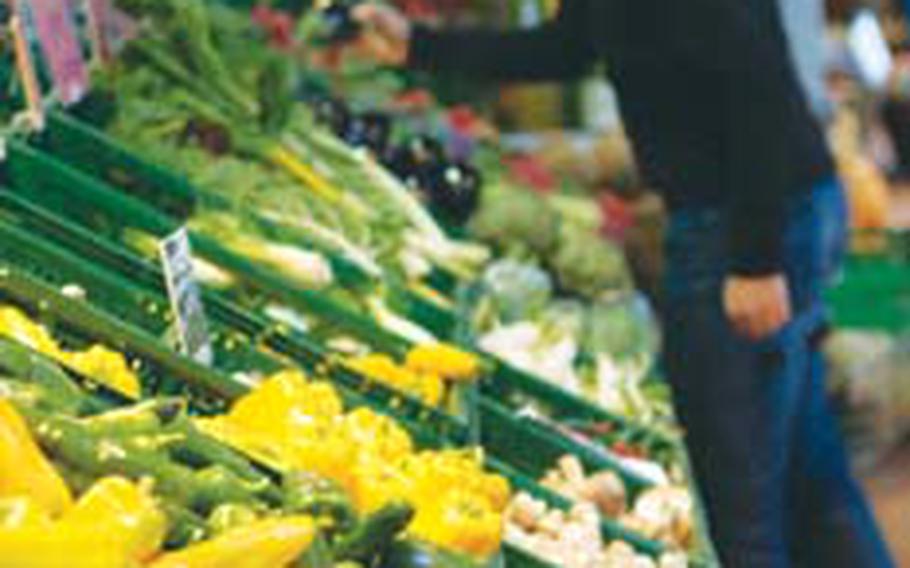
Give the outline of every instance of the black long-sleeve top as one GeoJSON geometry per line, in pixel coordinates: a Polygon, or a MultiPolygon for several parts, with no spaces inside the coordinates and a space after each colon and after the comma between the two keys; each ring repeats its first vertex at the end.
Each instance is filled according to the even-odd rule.
{"type": "Polygon", "coordinates": [[[439,31],[416,27],[410,50],[411,63],[415,68],[503,80],[541,80],[574,78],[588,71],[596,61],[604,60],[619,95],[622,114],[638,160],[647,179],[664,194],[672,210],[693,207],[723,207],[729,212],[732,273],[744,275],[770,274],[781,271],[781,251],[788,197],[832,176],[834,168],[819,125],[812,116],[789,56],[776,0],[564,0],[557,18],[533,30],[504,31],[469,29],[439,31]]]}

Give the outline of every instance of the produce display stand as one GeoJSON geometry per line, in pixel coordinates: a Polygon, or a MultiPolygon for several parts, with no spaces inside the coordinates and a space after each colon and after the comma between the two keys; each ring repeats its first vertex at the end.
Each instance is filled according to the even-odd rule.
{"type": "MultiPolygon", "coordinates": [[[[88,219],[77,211],[80,222],[99,229],[98,218],[105,215],[120,225],[133,224],[162,236],[179,226],[156,209],[158,200],[165,204],[162,208],[185,216],[189,214],[198,195],[185,179],[140,159],[99,131],[65,114],[51,113],[47,131],[38,144],[52,155],[26,147],[14,146],[12,160],[23,163],[20,179],[35,185],[32,169],[41,168],[57,179],[69,178],[71,183],[60,191],[74,192],[80,186],[80,200],[92,202],[91,213],[95,218],[88,219]],[[118,217],[125,207],[131,211],[131,215],[118,217]]],[[[517,399],[544,408],[555,421],[566,420],[614,425],[616,434],[624,440],[671,451],[678,451],[678,439],[611,413],[559,387],[487,355],[492,371],[482,383],[482,392],[491,399],[502,401],[517,399]]],[[[345,312],[343,308],[328,306],[323,311],[335,319],[340,314],[352,322],[350,328],[363,337],[382,337],[376,346],[383,350],[401,354],[407,343],[381,330],[371,321],[345,312]]],[[[200,253],[216,261],[227,258],[223,265],[228,268],[247,261],[222,250],[203,236],[194,235],[194,245],[200,253]]],[[[294,285],[279,278],[266,278],[269,292],[287,297],[294,285]]],[[[29,197],[53,208],[47,190],[34,191],[29,197]]],[[[305,296],[295,304],[316,310],[321,310],[305,296]]],[[[252,269],[257,276],[252,285],[261,284],[256,269],[252,269]]],[[[426,324],[428,319],[416,319],[421,324],[426,324]]],[[[547,428],[546,424],[538,423],[536,427],[547,428]]]]}
{"type": "MultiPolygon", "coordinates": [[[[119,223],[131,223],[156,234],[165,234],[177,226],[177,222],[166,218],[161,212],[168,212],[185,217],[190,214],[198,195],[185,179],[140,159],[102,133],[72,117],[56,112],[49,115],[47,132],[37,142],[53,156],[40,154],[24,156],[25,161],[31,161],[35,165],[25,167],[27,176],[32,168],[57,169],[55,176],[66,174],[73,178],[73,184],[91,183],[98,194],[96,206],[118,212],[124,205],[136,212],[119,223]],[[65,162],[72,170],[65,169],[59,162],[65,162]],[[78,171],[93,177],[77,176],[78,171]]],[[[554,416],[615,425],[615,430],[637,442],[667,448],[676,443],[671,437],[612,414],[550,383],[515,368],[493,357],[488,357],[493,371],[481,387],[485,393],[499,400],[518,398],[551,410],[554,416]]],[[[406,348],[404,344],[365,318],[360,318],[337,307],[326,306],[324,311],[336,319],[338,314],[344,314],[344,320],[352,322],[350,328],[372,338],[384,338],[378,345],[383,351],[398,352],[406,348]]],[[[406,295],[411,309],[404,311],[422,325],[437,330],[450,326],[443,321],[452,315],[441,316],[431,302],[414,300],[414,295],[398,293],[399,306],[406,295]]],[[[304,291],[291,295],[283,293],[294,287],[273,274],[271,278],[262,279],[257,276],[253,285],[267,285],[270,291],[284,294],[284,299],[299,300],[295,305],[305,305],[307,309],[320,310],[322,302],[313,303],[304,291]]],[[[222,250],[202,236],[195,235],[194,247],[205,256],[210,251],[212,259],[229,257],[226,266],[244,264],[244,260],[222,250]]]]}
{"type": "MultiPolygon", "coordinates": [[[[18,266],[54,266],[51,285],[77,284],[99,297],[123,320],[133,322],[144,331],[159,335],[163,333],[168,313],[160,276],[156,267],[25,201],[8,192],[0,193],[0,233],[7,247],[0,247],[0,259],[13,262],[18,266]],[[105,264],[109,271],[90,264],[87,259],[105,264]],[[38,238],[39,233],[54,238],[55,244],[38,238]],[[139,290],[138,282],[149,283],[139,290]]],[[[541,477],[562,455],[571,454],[582,457],[584,464],[593,471],[609,470],[618,472],[633,496],[650,484],[608,458],[589,451],[567,438],[530,427],[491,401],[481,400],[480,406],[483,431],[481,442],[488,453],[494,470],[506,475],[515,485],[557,507],[569,508],[569,501],[540,487],[532,480],[541,477]]],[[[264,344],[312,369],[314,360],[297,360],[288,346],[294,339],[286,336],[284,345],[270,341],[283,335],[276,331],[263,338],[256,325],[249,325],[256,318],[212,293],[206,295],[207,306],[214,306],[213,317],[219,323],[225,320],[220,314],[231,314],[232,325],[218,325],[213,336],[225,340],[216,342],[218,367],[238,371],[257,368],[269,373],[281,368],[284,359],[271,357],[246,346],[264,344]],[[253,328],[252,335],[241,332],[253,328]]],[[[363,392],[363,379],[358,387],[340,383],[377,410],[405,420],[415,438],[431,445],[446,443],[464,444],[466,436],[447,416],[401,396],[391,398],[363,392]]],[[[647,554],[658,554],[665,548],[606,520],[603,525],[604,536],[610,540],[624,540],[647,554]]],[[[154,392],[176,394],[173,389],[163,389],[157,386],[154,392]]],[[[41,292],[62,301],[56,294],[38,286],[41,292]]],[[[337,380],[337,373],[330,373],[330,377],[337,380]]]]}
{"type": "MultiPolygon", "coordinates": [[[[151,208],[144,203],[66,165],[18,140],[10,140],[6,170],[9,183],[15,187],[15,193],[88,228],[118,241],[127,227],[137,228],[161,238],[180,228],[177,222],[151,208]]],[[[261,266],[224,248],[217,241],[190,232],[195,253],[234,275],[249,290],[286,303],[307,314],[315,314],[320,321],[325,321],[380,351],[402,358],[410,346],[406,341],[378,326],[372,319],[352,311],[319,292],[303,289],[273,270],[261,266]]],[[[470,388],[461,388],[454,391],[448,412],[466,428],[476,423],[470,388]]]]}
{"type": "MultiPolygon", "coordinates": [[[[74,183],[92,183],[109,191],[103,193],[119,192],[135,197],[135,201],[109,196],[99,196],[98,206],[105,207],[107,203],[120,202],[109,211],[119,210],[119,204],[129,204],[131,209],[142,210],[141,202],[150,206],[141,217],[151,220],[141,226],[147,230],[163,234],[177,225],[175,221],[168,222],[161,213],[169,213],[180,219],[190,215],[197,200],[202,199],[197,191],[182,177],[139,158],[102,132],[75,117],[59,112],[53,112],[49,114],[47,131],[36,142],[56,160],[93,177],[74,179],[74,183]]],[[[671,452],[679,452],[679,440],[668,435],[613,414],[544,380],[522,371],[495,358],[487,356],[492,372],[481,384],[482,393],[498,401],[518,399],[546,409],[553,419],[613,425],[617,439],[671,452]]],[[[451,310],[441,310],[435,303],[392,285],[386,286],[397,300],[392,305],[405,306],[404,313],[433,331],[452,329],[456,336],[463,336],[451,322],[455,315],[451,310]]],[[[371,337],[387,336],[379,345],[384,351],[399,352],[406,347],[369,321],[346,314],[345,319],[352,319],[353,329],[371,337]]],[[[349,266],[347,281],[355,285],[362,285],[367,277],[349,266]]],[[[203,253],[211,248],[204,237],[195,235],[194,246],[203,253]],[[199,249],[196,240],[201,241],[203,249],[199,249]]],[[[35,167],[59,168],[60,164],[47,163],[48,156],[29,157],[39,162],[35,167]]],[[[273,293],[294,286],[280,281],[268,287],[273,293]]],[[[328,307],[327,312],[333,317],[344,310],[328,307]]],[[[319,309],[305,298],[298,305],[319,309]]],[[[343,263],[335,257],[333,266],[343,263]]],[[[264,282],[257,277],[254,285],[264,282]]],[[[231,259],[230,264],[236,264],[238,259],[231,259]]],[[[540,428],[548,428],[543,424],[535,424],[540,428]]],[[[136,222],[131,215],[129,222],[136,222]]]]}
{"type": "MultiPolygon", "coordinates": [[[[230,286],[201,286],[215,361],[205,366],[180,353],[164,276],[156,254],[159,241],[192,224],[197,213],[238,210],[223,196],[194,186],[185,175],[148,161],[105,132],[108,100],[94,92],[84,102],[65,111],[50,106],[41,132],[8,134],[0,171],[0,303],[15,306],[47,326],[68,345],[102,344],[121,352],[142,381],[142,398],[177,396],[187,401],[194,416],[219,413],[253,388],[259,378],[294,367],[332,383],[347,408],[366,407],[397,420],[423,450],[482,446],[486,467],[549,508],[568,513],[576,504],[541,481],[564,456],[574,456],[587,473],[613,472],[622,481],[631,503],[655,484],[614,449],[629,444],[662,465],[688,469],[680,434],[664,423],[643,423],[611,412],[548,381],[482,352],[478,354],[484,374],[476,384],[453,386],[445,405],[434,407],[351,370],[326,338],[342,335],[402,361],[415,342],[383,325],[360,308],[362,296],[379,293],[390,308],[439,337],[478,351],[458,302],[456,277],[438,267],[418,285],[379,272],[371,273],[301,231],[275,223],[258,210],[243,214],[243,222],[265,240],[319,253],[331,267],[334,286],[321,290],[309,287],[265,261],[258,261],[213,236],[219,231],[187,230],[196,257],[230,276],[230,286]],[[276,304],[317,322],[324,335],[302,331],[268,310],[276,304]]],[[[51,359],[0,337],[0,372],[26,379],[45,371],[51,359]]],[[[601,515],[599,529],[606,543],[622,541],[640,553],[656,559],[670,548],[601,515]]],[[[131,401],[58,361],[64,373],[85,389],[99,409],[117,408],[131,401]]],[[[503,541],[502,552],[490,561],[489,567],[559,568],[503,541]]],[[[701,518],[695,524],[696,546],[687,551],[689,566],[714,566],[701,518]]],[[[249,8],[249,2],[225,1],[226,5],[249,8]]],[[[889,291],[900,289],[896,276],[889,291]]]]}
{"type": "MultiPolygon", "coordinates": [[[[246,385],[237,383],[227,388],[234,381],[228,376],[202,370],[193,362],[178,355],[163,353],[153,340],[133,329],[75,300],[55,295],[54,291],[15,269],[0,262],[0,300],[53,320],[56,335],[80,340],[111,342],[112,334],[119,339],[124,351],[141,356],[143,377],[149,382],[158,385],[187,382],[196,393],[188,398],[190,413],[205,414],[221,407],[221,403],[246,391],[246,385]],[[208,381],[199,380],[200,373],[211,375],[208,381]]],[[[67,368],[24,345],[0,338],[0,373],[40,383],[50,380],[59,385],[61,378],[53,375],[62,371],[67,379],[83,388],[93,410],[99,412],[115,409],[132,401],[87,376],[67,368]]],[[[499,568],[503,566],[544,567],[549,566],[524,552],[506,544],[501,554],[491,559],[484,568],[499,568]]],[[[445,442],[433,439],[432,435],[411,423],[404,425],[424,447],[440,448],[445,442]]],[[[272,480],[281,475],[268,464],[257,461],[255,457],[243,455],[241,459],[250,461],[262,473],[272,480]]],[[[346,407],[357,407],[364,403],[359,395],[341,390],[346,407]]],[[[237,452],[226,447],[219,451],[229,455],[237,452]]],[[[165,393],[151,393],[157,397],[165,393]]]]}
{"type": "MultiPolygon", "coordinates": [[[[215,336],[227,337],[233,347],[219,349],[218,370],[211,370],[181,355],[143,328],[143,324],[124,321],[123,317],[145,321],[144,326],[160,323],[161,308],[151,308],[165,303],[164,298],[136,288],[125,279],[96,268],[67,251],[9,224],[9,210],[5,202],[0,222],[0,298],[32,312],[41,314],[83,339],[103,342],[140,357],[147,385],[147,396],[177,394],[189,396],[198,412],[223,410],[225,403],[246,392],[248,386],[222,369],[275,371],[283,367],[287,361],[251,349],[243,350],[239,347],[251,343],[240,333],[224,328],[219,329],[215,336]],[[104,310],[92,305],[92,301],[66,297],[60,290],[62,286],[75,283],[91,291],[91,298],[104,298],[104,310]],[[23,265],[40,272],[39,266],[50,267],[40,278],[23,270],[23,265]],[[177,383],[164,377],[181,377],[177,383]],[[116,316],[108,311],[116,309],[116,316]]],[[[518,470],[533,471],[520,457],[525,450],[532,449],[538,457],[552,456],[554,460],[567,451],[576,451],[559,440],[526,438],[521,429],[509,428],[508,419],[493,428],[507,434],[507,443],[491,449],[490,454],[504,457],[507,461],[489,458],[491,469],[506,476],[513,485],[557,508],[567,509],[571,504],[565,499],[543,488],[518,470]]],[[[407,418],[400,404],[382,404],[342,385],[340,389],[348,406],[368,405],[375,410],[395,416],[423,447],[442,447],[453,442],[443,437],[428,416],[407,418]]],[[[605,521],[603,531],[605,538],[627,541],[645,554],[659,554],[664,547],[605,521]]],[[[506,548],[506,558],[522,558],[523,552],[506,548]]],[[[535,466],[542,471],[547,464],[539,459],[535,466]]],[[[625,474],[624,478],[631,482],[642,484],[625,474]]]]}
{"type": "MultiPolygon", "coordinates": [[[[169,318],[160,274],[156,267],[101,239],[6,191],[0,194],[0,235],[5,243],[0,258],[33,267],[54,267],[49,284],[27,279],[28,285],[11,287],[11,291],[29,290],[37,294],[23,299],[50,298],[51,313],[66,312],[71,303],[48,287],[76,283],[99,298],[122,319],[156,335],[162,334],[169,318]],[[87,259],[104,264],[116,274],[91,265],[87,259]],[[36,238],[40,233],[54,239],[55,243],[36,238]]],[[[540,477],[562,454],[582,455],[585,465],[594,470],[613,470],[619,473],[634,495],[649,483],[622,469],[619,464],[596,454],[568,439],[531,427],[494,403],[484,399],[481,403],[482,443],[489,453],[492,468],[508,477],[514,485],[556,507],[569,508],[569,501],[540,487],[532,479],[540,477]]],[[[206,301],[217,323],[230,321],[231,325],[218,325],[214,331],[217,341],[219,366],[236,371],[253,368],[275,372],[286,360],[274,358],[246,346],[263,344],[305,366],[320,365],[303,338],[298,338],[308,356],[302,360],[294,356],[295,339],[274,330],[263,337],[263,325],[255,323],[256,318],[212,293],[206,293],[206,301]]],[[[345,395],[405,421],[415,438],[425,444],[438,445],[441,440],[464,444],[466,434],[449,421],[448,417],[407,398],[384,392],[363,394],[364,379],[360,379],[359,386],[349,385],[345,395]]],[[[664,548],[608,521],[603,524],[603,535],[610,540],[620,539],[632,544],[643,553],[659,554],[664,548]]],[[[156,384],[155,393],[182,393],[183,389],[156,384]]],[[[135,337],[137,332],[123,333],[122,323],[108,337],[135,337]]],[[[137,348],[133,343],[117,345],[131,352],[137,348]]],[[[140,345],[155,343],[149,336],[140,345]]],[[[89,321],[104,320],[97,313],[89,321]]],[[[197,365],[193,365],[194,371],[206,373],[197,365]]],[[[176,355],[171,347],[168,360],[176,355]]],[[[24,277],[10,281],[23,282],[24,277]]]]}

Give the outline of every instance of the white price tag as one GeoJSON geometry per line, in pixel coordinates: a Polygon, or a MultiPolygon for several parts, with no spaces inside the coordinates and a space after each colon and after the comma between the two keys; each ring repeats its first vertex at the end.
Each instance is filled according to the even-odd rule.
{"type": "Polygon", "coordinates": [[[208,330],[208,324],[198,284],[194,277],[192,255],[188,235],[184,227],[160,242],[160,255],[172,310],[175,316],[181,348],[186,355],[205,365],[211,365],[213,361],[213,353],[208,330]]]}

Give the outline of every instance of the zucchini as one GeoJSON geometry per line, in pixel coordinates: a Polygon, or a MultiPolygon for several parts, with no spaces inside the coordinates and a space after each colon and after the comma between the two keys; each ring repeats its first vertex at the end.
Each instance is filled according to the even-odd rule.
{"type": "Polygon", "coordinates": [[[210,537],[210,531],[208,526],[202,518],[184,507],[165,501],[161,505],[168,520],[168,531],[165,537],[164,547],[170,550],[182,548],[210,537]]]}
{"type": "Polygon", "coordinates": [[[91,433],[101,436],[112,436],[116,437],[125,436],[150,435],[161,433],[164,426],[182,416],[186,410],[186,403],[180,398],[156,398],[126,407],[119,408],[106,412],[82,419],[82,424],[86,426],[91,433]]]}
{"type": "Polygon", "coordinates": [[[270,478],[260,470],[244,456],[238,452],[201,432],[189,421],[181,421],[173,426],[173,431],[180,433],[183,437],[170,448],[171,454],[175,460],[195,468],[216,465],[224,467],[240,478],[247,482],[264,485],[270,483],[270,478]]]}
{"type": "Polygon", "coordinates": [[[214,466],[198,471],[171,462],[165,453],[136,449],[134,444],[112,437],[98,436],[76,419],[46,414],[24,405],[17,405],[29,422],[41,445],[55,458],[77,470],[93,476],[121,475],[134,479],[149,477],[155,481],[155,492],[164,498],[186,508],[206,514],[219,504],[230,502],[257,505],[265,505],[258,499],[280,501],[280,491],[274,486],[252,484],[244,481],[222,467],[214,466]]]}
{"type": "Polygon", "coordinates": [[[356,526],[354,530],[342,537],[334,546],[334,554],[336,561],[342,562],[346,561],[357,562],[369,565],[377,558],[382,558],[387,548],[395,541],[398,536],[410,523],[414,515],[414,510],[412,506],[406,503],[393,503],[386,506],[369,516],[356,526]]]}
{"type": "Polygon", "coordinates": [[[290,512],[310,515],[318,518],[330,520],[332,532],[347,533],[356,527],[357,515],[349,496],[339,485],[331,481],[306,472],[292,472],[284,476],[282,483],[283,497],[282,508],[290,512]]]}
{"type": "Polygon", "coordinates": [[[257,487],[242,480],[225,467],[215,465],[196,471],[192,474],[194,490],[192,501],[192,506],[194,510],[210,512],[220,504],[231,503],[253,506],[258,502],[257,494],[262,491],[265,487],[257,487]]]}
{"type": "Polygon", "coordinates": [[[293,568],[337,568],[332,556],[332,552],[323,534],[318,534],[308,548],[291,566],[293,568]]]}
{"type": "Polygon", "coordinates": [[[238,527],[244,526],[252,523],[259,519],[260,515],[255,509],[243,504],[230,503],[226,503],[215,507],[206,522],[208,528],[212,535],[216,536],[229,530],[238,527]]]}
{"type": "Polygon", "coordinates": [[[478,568],[478,563],[470,558],[445,551],[431,545],[411,540],[400,540],[393,543],[389,548],[383,558],[379,568],[478,568]]]}
{"type": "Polygon", "coordinates": [[[56,364],[26,347],[12,341],[0,338],[0,368],[11,374],[24,380],[29,380],[43,389],[44,393],[41,403],[51,410],[66,414],[76,414],[86,406],[88,397],[70,377],[56,364]]]}

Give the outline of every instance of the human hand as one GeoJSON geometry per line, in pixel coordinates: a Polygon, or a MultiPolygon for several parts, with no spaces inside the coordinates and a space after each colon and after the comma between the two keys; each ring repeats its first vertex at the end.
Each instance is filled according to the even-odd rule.
{"type": "Polygon", "coordinates": [[[382,64],[401,66],[407,62],[412,30],[411,24],[402,12],[392,7],[367,2],[357,5],[352,12],[353,18],[362,25],[363,29],[357,41],[356,49],[359,53],[382,64]]]}
{"type": "Polygon", "coordinates": [[[726,314],[734,328],[743,336],[752,340],[762,340],[774,334],[786,325],[793,318],[786,278],[780,274],[756,277],[732,276],[725,281],[723,302],[726,314]]]}

